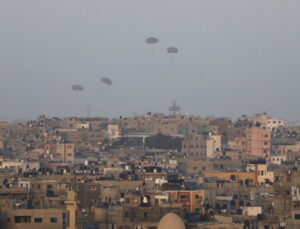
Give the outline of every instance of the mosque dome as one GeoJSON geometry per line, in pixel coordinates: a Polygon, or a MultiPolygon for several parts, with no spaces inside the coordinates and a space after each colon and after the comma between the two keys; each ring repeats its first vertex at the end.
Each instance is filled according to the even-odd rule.
{"type": "Polygon", "coordinates": [[[161,219],[158,225],[157,229],[185,229],[185,226],[183,221],[177,214],[173,213],[168,213],[161,219]]]}

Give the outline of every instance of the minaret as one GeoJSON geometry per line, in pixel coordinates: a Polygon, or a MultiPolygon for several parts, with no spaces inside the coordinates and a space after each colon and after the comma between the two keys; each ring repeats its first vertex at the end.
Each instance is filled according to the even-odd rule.
{"type": "Polygon", "coordinates": [[[179,106],[176,105],[176,100],[173,100],[172,106],[168,108],[170,109],[168,110],[172,113],[174,114],[172,115],[176,115],[176,112],[179,112],[181,110],[179,106]]]}
{"type": "Polygon", "coordinates": [[[77,225],[76,220],[77,222],[76,216],[77,206],[76,199],[76,195],[75,191],[71,190],[67,192],[67,199],[65,202],[66,207],[67,211],[67,229],[77,229],[77,225]]]}

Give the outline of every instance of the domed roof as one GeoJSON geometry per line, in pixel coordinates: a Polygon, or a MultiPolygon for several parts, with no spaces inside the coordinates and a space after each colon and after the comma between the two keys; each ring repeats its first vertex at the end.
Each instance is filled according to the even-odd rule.
{"type": "Polygon", "coordinates": [[[183,220],[176,214],[172,213],[168,213],[161,219],[158,225],[157,229],[185,229],[185,226],[183,220]]]}

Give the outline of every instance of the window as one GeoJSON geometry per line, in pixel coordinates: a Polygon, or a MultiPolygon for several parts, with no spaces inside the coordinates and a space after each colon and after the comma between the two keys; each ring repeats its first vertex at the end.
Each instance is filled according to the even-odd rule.
{"type": "Polygon", "coordinates": [[[37,188],[40,189],[40,184],[38,184],[37,188]]]}
{"type": "Polygon", "coordinates": [[[14,219],[15,219],[15,223],[30,223],[31,221],[31,216],[15,216],[14,219]]]}
{"type": "Polygon", "coordinates": [[[200,199],[200,197],[197,193],[195,196],[195,199],[200,199]]]}
{"type": "Polygon", "coordinates": [[[47,187],[47,189],[52,189],[52,185],[50,184],[48,184],[47,187]]]}
{"type": "Polygon", "coordinates": [[[268,145],[268,142],[264,142],[264,145],[268,145]]]}
{"type": "Polygon", "coordinates": [[[58,219],[53,217],[53,218],[50,219],[50,222],[53,223],[57,223],[58,221],[58,219]]]}
{"type": "Polygon", "coordinates": [[[41,218],[34,218],[34,222],[37,223],[42,223],[43,221],[43,219],[41,218]]]}
{"type": "Polygon", "coordinates": [[[187,196],[185,195],[180,195],[180,200],[186,200],[187,198],[187,196]]]}
{"type": "Polygon", "coordinates": [[[144,227],[142,226],[137,226],[134,228],[139,229],[144,229],[144,227]]]}
{"type": "Polygon", "coordinates": [[[295,214],[295,219],[300,220],[300,214],[295,214]]]}

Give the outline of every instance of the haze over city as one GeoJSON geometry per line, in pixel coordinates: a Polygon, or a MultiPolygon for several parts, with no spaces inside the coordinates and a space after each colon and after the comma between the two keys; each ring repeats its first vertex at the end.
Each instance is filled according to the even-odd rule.
{"type": "Polygon", "coordinates": [[[0,74],[1,80],[0,89],[1,117],[11,119],[23,118],[32,119],[43,113],[52,116],[85,116],[88,104],[92,116],[100,116],[115,117],[149,112],[166,112],[174,98],[182,108],[182,113],[189,113],[204,116],[209,115],[237,117],[244,113],[250,115],[257,112],[270,112],[273,116],[291,121],[299,120],[300,110],[298,103],[300,96],[298,91],[300,68],[299,62],[300,20],[299,8],[300,2],[296,0],[257,0],[247,1],[229,0],[225,1],[205,0],[194,0],[186,1],[174,0],[88,1],[69,0],[35,1],[31,0],[23,1],[1,0],[0,5],[0,74]],[[151,36],[159,38],[159,43],[150,47],[144,40],[151,36]],[[85,90],[81,93],[74,93],[70,87],[74,84],[84,85],[85,90]],[[114,82],[111,87],[101,84],[100,77],[109,77],[114,82]],[[171,57],[165,50],[170,46],[176,46],[179,52],[171,57]]]}

